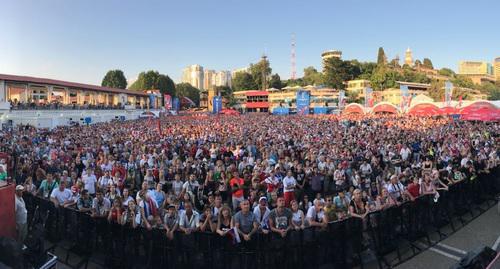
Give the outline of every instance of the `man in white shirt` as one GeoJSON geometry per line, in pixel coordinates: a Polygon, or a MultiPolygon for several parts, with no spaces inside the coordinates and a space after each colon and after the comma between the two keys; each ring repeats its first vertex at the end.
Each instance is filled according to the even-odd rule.
{"type": "Polygon", "coordinates": [[[404,145],[400,151],[400,155],[401,155],[403,161],[407,161],[411,153],[411,151],[407,145],[404,145]]]}
{"type": "Polygon", "coordinates": [[[66,189],[66,183],[65,181],[61,181],[58,187],[53,190],[50,196],[50,200],[54,203],[55,207],[64,206],[62,207],[67,207],[68,204],[72,204],[74,200],[71,200],[72,194],[72,192],[68,189],[66,189]]]}
{"type": "Polygon", "coordinates": [[[109,169],[108,171],[107,169],[104,173],[103,177],[102,175],[98,182],[98,188],[104,191],[105,192],[108,188],[111,182],[112,184],[113,182],[113,181],[110,175],[109,169]]]}
{"type": "Polygon", "coordinates": [[[293,175],[291,170],[287,171],[287,175],[283,180],[283,190],[285,201],[285,206],[287,207],[289,206],[291,201],[295,199],[295,190],[297,183],[293,175]]]}
{"type": "Polygon", "coordinates": [[[27,212],[24,200],[23,200],[22,196],[24,189],[25,188],[21,185],[17,185],[16,187],[15,200],[15,205],[16,223],[17,235],[17,239],[19,243],[23,243],[27,235],[28,230],[27,219],[27,212]]]}
{"type": "Polygon", "coordinates": [[[182,213],[180,217],[179,225],[179,229],[186,234],[190,234],[198,230],[200,226],[199,218],[199,214],[195,211],[193,210],[191,202],[186,202],[184,206],[185,206],[185,212],[182,213]]]}
{"type": "Polygon", "coordinates": [[[324,202],[324,201],[316,199],[315,201],[314,199],[314,206],[309,207],[308,212],[307,210],[306,218],[308,225],[309,226],[313,227],[326,228],[327,224],[325,220],[325,215],[323,210],[324,202]]]}
{"type": "Polygon", "coordinates": [[[93,172],[90,168],[87,168],[86,173],[84,176],[82,173],[82,181],[84,184],[84,189],[87,190],[90,195],[95,195],[96,191],[96,185],[97,181],[96,177],[93,172]]]}

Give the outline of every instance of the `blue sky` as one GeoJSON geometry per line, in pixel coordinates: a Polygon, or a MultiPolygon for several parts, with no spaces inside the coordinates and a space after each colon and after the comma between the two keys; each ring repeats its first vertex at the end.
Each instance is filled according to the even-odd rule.
{"type": "Polygon", "coordinates": [[[415,58],[429,57],[437,68],[448,67],[456,70],[460,59],[491,61],[500,55],[500,0],[457,1],[441,0],[352,0],[308,1],[248,0],[136,1],[114,0],[2,0],[0,20],[0,73],[37,76],[99,85],[106,71],[110,69],[122,69],[129,80],[142,71],[152,69],[168,75],[179,83],[182,68],[191,64],[199,64],[209,69],[230,70],[256,62],[264,51],[268,55],[274,72],[278,72],[283,80],[290,77],[290,50],[291,34],[295,32],[297,72],[300,77],[304,67],[311,66],[321,69],[321,52],[330,49],[342,50],[344,59],[358,59],[362,61],[376,61],[378,47],[383,46],[388,57],[393,58],[397,53],[403,60],[405,48],[411,47],[415,58]]]}

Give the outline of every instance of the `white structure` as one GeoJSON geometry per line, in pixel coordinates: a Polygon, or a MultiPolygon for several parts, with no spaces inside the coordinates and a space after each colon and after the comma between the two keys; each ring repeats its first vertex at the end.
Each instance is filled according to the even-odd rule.
{"type": "Polygon", "coordinates": [[[208,90],[213,89],[216,85],[216,74],[215,70],[205,70],[204,73],[204,84],[203,82],[204,88],[202,89],[208,90]]]}
{"type": "Polygon", "coordinates": [[[225,86],[232,87],[232,79],[231,72],[229,71],[218,71],[216,75],[215,85],[218,86],[225,86]]]}
{"type": "Polygon", "coordinates": [[[204,88],[204,71],[202,66],[196,64],[187,67],[183,69],[182,78],[182,82],[191,84],[194,87],[198,88],[199,90],[203,90],[204,88]]]}

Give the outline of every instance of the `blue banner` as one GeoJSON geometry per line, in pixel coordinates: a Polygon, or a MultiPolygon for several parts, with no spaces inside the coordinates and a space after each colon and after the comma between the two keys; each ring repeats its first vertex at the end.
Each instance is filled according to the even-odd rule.
{"type": "Polygon", "coordinates": [[[172,106],[174,111],[179,111],[180,109],[180,102],[178,98],[176,97],[174,97],[172,102],[172,106]]]}
{"type": "Polygon", "coordinates": [[[151,93],[149,95],[149,108],[155,108],[155,95],[151,93]]]}
{"type": "Polygon", "coordinates": [[[212,109],[213,107],[212,113],[217,114],[222,110],[222,97],[220,96],[214,96],[212,99],[212,109]]]}
{"type": "Polygon", "coordinates": [[[310,95],[309,91],[298,90],[296,96],[296,102],[297,114],[305,115],[309,114],[310,96],[310,95]]]}
{"type": "Polygon", "coordinates": [[[272,113],[275,115],[288,115],[289,113],[289,108],[287,107],[278,107],[274,108],[272,113]]]}
{"type": "Polygon", "coordinates": [[[314,114],[327,114],[328,108],[326,107],[315,107],[313,108],[314,114]]]}
{"type": "Polygon", "coordinates": [[[409,102],[410,98],[409,90],[407,85],[400,85],[401,97],[400,104],[401,110],[403,110],[407,107],[409,106],[409,102]]]}

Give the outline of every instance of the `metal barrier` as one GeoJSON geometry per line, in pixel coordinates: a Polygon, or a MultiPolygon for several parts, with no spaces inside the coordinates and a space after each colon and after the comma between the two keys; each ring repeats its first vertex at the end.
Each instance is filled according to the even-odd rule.
{"type": "Polygon", "coordinates": [[[188,235],[177,232],[172,240],[167,239],[163,230],[159,229],[147,230],[143,228],[134,229],[116,224],[111,224],[103,219],[95,219],[88,215],[69,208],[55,208],[50,201],[27,195],[25,199],[31,220],[45,221],[46,234],[51,241],[67,241],[74,242],[70,250],[88,259],[97,252],[106,253],[103,263],[105,267],[130,268],[138,263],[145,268],[193,268],[198,267],[215,268],[273,268],[280,266],[295,268],[315,268],[326,265],[336,268],[348,268],[356,264],[363,266],[360,255],[368,246],[374,251],[380,267],[395,265],[385,259],[385,255],[396,252],[398,259],[397,263],[401,263],[401,245],[407,243],[415,254],[424,249],[414,242],[423,238],[430,245],[429,233],[437,232],[441,238],[448,236],[440,230],[447,224],[455,231],[453,220],[455,216],[464,225],[464,214],[474,215],[478,201],[486,201],[495,195],[498,187],[494,177],[498,175],[498,168],[494,173],[481,175],[474,181],[467,180],[451,186],[449,191],[440,192],[441,196],[437,202],[429,195],[424,195],[413,201],[381,211],[371,212],[365,219],[351,218],[331,223],[323,230],[312,228],[290,232],[285,238],[272,234],[255,234],[251,241],[233,244],[229,238],[212,233],[199,232],[188,235]]]}

